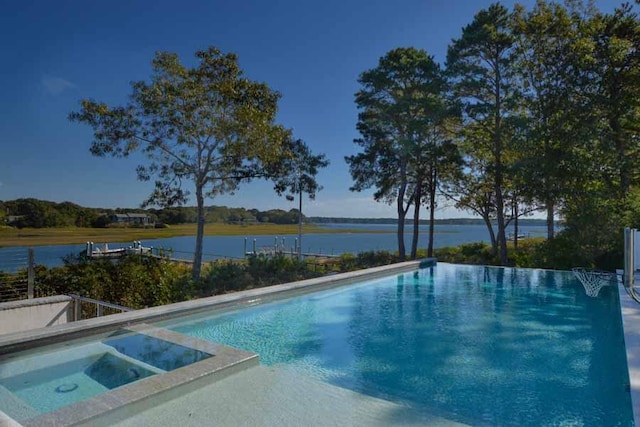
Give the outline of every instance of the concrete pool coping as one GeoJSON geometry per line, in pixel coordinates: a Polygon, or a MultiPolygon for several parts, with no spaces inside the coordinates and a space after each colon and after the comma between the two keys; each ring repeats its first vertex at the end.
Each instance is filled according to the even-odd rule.
{"type": "Polygon", "coordinates": [[[622,283],[618,283],[618,290],[623,328],[625,349],[626,349],[627,363],[630,385],[630,390],[634,420],[634,425],[640,426],[640,330],[638,327],[640,324],[640,305],[630,297],[622,283]]]}
{"type": "Polygon", "coordinates": [[[0,335],[0,355],[17,352],[74,339],[100,334],[137,323],[149,323],[181,316],[195,314],[209,310],[267,301],[273,299],[286,298],[302,294],[386,276],[391,274],[411,271],[437,264],[434,257],[421,260],[404,262],[357,271],[324,276],[317,278],[203,298],[166,305],[136,310],[44,328],[0,335]]]}

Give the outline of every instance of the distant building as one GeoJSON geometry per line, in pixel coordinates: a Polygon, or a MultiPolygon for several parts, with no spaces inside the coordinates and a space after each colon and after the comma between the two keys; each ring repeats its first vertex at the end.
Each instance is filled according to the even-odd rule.
{"type": "Polygon", "coordinates": [[[8,215],[6,218],[6,223],[10,225],[20,220],[26,216],[24,215],[8,215]]]}
{"type": "Polygon", "coordinates": [[[120,224],[133,225],[145,227],[154,225],[149,216],[145,214],[129,213],[124,214],[113,214],[109,216],[110,223],[120,224]]]}

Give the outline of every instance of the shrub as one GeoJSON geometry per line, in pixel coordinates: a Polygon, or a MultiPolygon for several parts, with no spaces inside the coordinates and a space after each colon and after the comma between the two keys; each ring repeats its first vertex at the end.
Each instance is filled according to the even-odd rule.
{"type": "Polygon", "coordinates": [[[249,257],[246,262],[228,261],[219,261],[206,268],[200,283],[199,294],[205,296],[267,286],[315,277],[321,275],[309,269],[307,264],[285,256],[280,255],[273,257],[249,257]]]}
{"type": "Polygon", "coordinates": [[[499,260],[497,256],[493,251],[490,245],[482,242],[475,242],[453,247],[447,247],[434,249],[434,256],[439,260],[437,261],[464,264],[477,264],[486,265],[497,264],[499,260]]]}
{"type": "Polygon", "coordinates": [[[367,251],[356,254],[358,255],[348,254],[342,254],[339,259],[338,265],[339,271],[343,272],[391,264],[399,261],[398,256],[387,251],[367,251]]]}
{"type": "Polygon", "coordinates": [[[36,270],[37,293],[41,295],[64,294],[72,293],[133,308],[140,308],[176,302],[191,298],[194,292],[194,287],[190,279],[190,269],[184,266],[153,258],[136,255],[129,255],[117,260],[100,259],[88,261],[80,257],[67,257],[64,266],[50,269],[40,266],[36,270]]]}
{"type": "Polygon", "coordinates": [[[250,285],[251,278],[245,272],[245,266],[233,261],[222,260],[214,263],[207,267],[203,272],[198,289],[199,296],[203,297],[245,289],[250,285]]]}

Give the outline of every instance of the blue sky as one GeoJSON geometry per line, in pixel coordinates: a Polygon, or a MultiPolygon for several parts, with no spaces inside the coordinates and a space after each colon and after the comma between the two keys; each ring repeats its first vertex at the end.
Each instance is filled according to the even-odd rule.
{"type": "MultiPolygon", "coordinates": [[[[470,23],[475,13],[492,2],[483,0],[313,1],[274,0],[216,1],[24,1],[4,2],[0,22],[0,200],[31,197],[55,201],[69,201],[92,207],[137,207],[150,192],[151,184],[136,181],[135,166],[144,159],[93,158],[88,151],[93,136],[89,127],[66,120],[70,111],[77,110],[81,98],[90,98],[114,105],[126,103],[132,81],[148,79],[151,59],[156,51],[177,52],[184,63],[193,64],[193,52],[211,45],[238,54],[241,67],[250,78],[265,82],[283,95],[279,105],[278,122],[294,131],[295,136],[304,139],[315,152],[325,152],[332,164],[317,177],[324,188],[314,201],[305,201],[303,211],[308,215],[358,217],[395,217],[395,207],[374,202],[370,192],[353,193],[348,190],[352,181],[343,157],[355,153],[357,111],[354,102],[358,74],[377,65],[378,59],[391,49],[402,46],[422,48],[443,63],[450,39],[459,37],[463,26],[470,23]]],[[[288,209],[297,206],[276,195],[267,182],[243,185],[235,195],[208,200],[209,204],[262,209],[288,209]]],[[[471,215],[442,207],[436,215],[441,218],[471,215]]],[[[601,10],[611,10],[620,2],[605,0],[595,2],[601,10]]],[[[520,1],[529,8],[534,1],[520,1]]],[[[504,1],[509,8],[516,2],[504,1]]]]}

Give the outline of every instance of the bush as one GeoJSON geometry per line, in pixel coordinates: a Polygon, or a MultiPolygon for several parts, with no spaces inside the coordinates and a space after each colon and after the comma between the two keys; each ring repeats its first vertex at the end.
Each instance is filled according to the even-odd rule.
{"type": "Polygon", "coordinates": [[[354,256],[353,254],[342,254],[339,259],[338,265],[339,271],[343,272],[391,264],[399,261],[398,256],[387,251],[368,251],[366,252],[361,252],[354,256]]]}
{"type": "Polygon", "coordinates": [[[475,242],[453,247],[447,247],[434,249],[434,256],[439,260],[437,261],[464,264],[469,264],[492,265],[498,264],[499,260],[498,256],[493,251],[490,245],[482,242],[475,242]]]}
{"type": "Polygon", "coordinates": [[[117,260],[101,259],[87,259],[83,253],[66,257],[64,266],[53,268],[38,266],[36,270],[36,293],[41,296],[72,293],[136,309],[182,301],[195,297],[203,297],[317,277],[336,267],[340,271],[349,271],[397,262],[397,256],[386,251],[362,252],[358,255],[344,254],[337,260],[322,264],[322,273],[315,271],[321,265],[284,256],[266,257],[253,257],[240,261],[220,260],[204,268],[200,282],[196,284],[191,279],[191,267],[161,259],[135,255],[126,256],[117,260]]]}
{"type": "Polygon", "coordinates": [[[246,268],[237,262],[231,261],[223,260],[212,264],[204,270],[201,279],[200,285],[198,289],[198,293],[200,297],[204,297],[245,289],[249,287],[251,283],[251,277],[245,273],[246,268]]]}
{"type": "Polygon", "coordinates": [[[67,258],[64,267],[49,268],[39,266],[36,271],[37,294],[42,295],[65,294],[72,293],[133,308],[141,308],[181,301],[191,298],[194,292],[194,287],[190,277],[190,267],[138,255],[130,255],[115,261],[103,259],[89,261],[79,257],[67,258]]]}
{"type": "Polygon", "coordinates": [[[273,257],[249,257],[246,262],[228,261],[219,261],[208,266],[203,273],[199,289],[199,296],[209,296],[224,293],[285,283],[319,276],[320,274],[309,269],[307,264],[285,256],[280,255],[273,257]]]}

